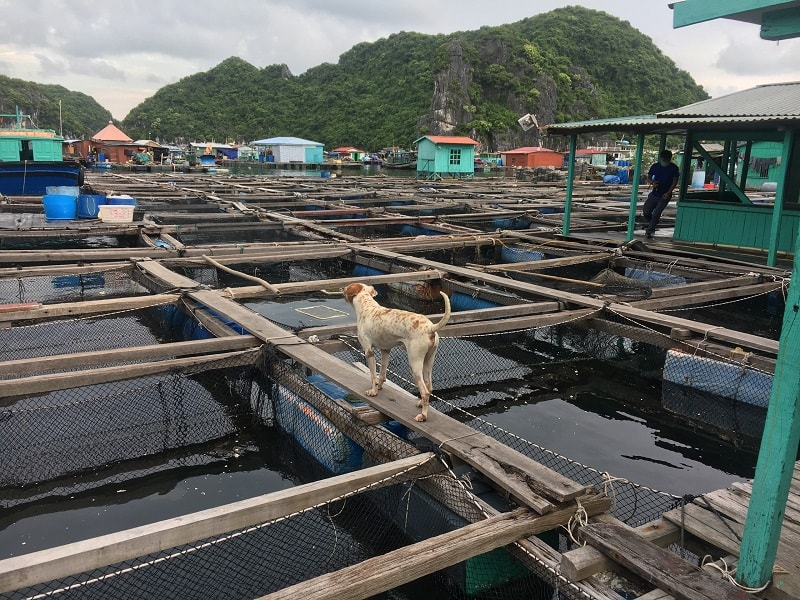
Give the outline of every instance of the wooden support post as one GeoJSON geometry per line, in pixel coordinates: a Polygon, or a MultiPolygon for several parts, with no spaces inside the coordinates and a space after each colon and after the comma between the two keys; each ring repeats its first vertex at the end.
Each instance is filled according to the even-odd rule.
{"type": "Polygon", "coordinates": [[[563,235],[569,235],[572,201],[572,196],[574,183],[575,163],[577,140],[577,134],[570,135],[570,144],[566,187],[566,191],[562,229],[563,235]]]}
{"type": "Polygon", "coordinates": [[[784,136],[781,162],[778,167],[776,176],[777,184],[776,192],[774,202],[770,234],[770,243],[768,251],[767,262],[767,266],[775,266],[776,262],[778,243],[784,204],[785,184],[786,178],[785,174],[790,164],[790,160],[795,142],[794,129],[788,127],[784,136]]]}
{"type": "MultiPolygon", "coordinates": [[[[743,534],[737,579],[746,586],[756,588],[770,580],[775,560],[800,437],[800,314],[800,285],[791,285],[788,290],[772,389],[753,484],[753,489],[743,534]]],[[[793,282],[800,282],[799,237],[795,245],[795,257],[792,275],[793,282]]]]}
{"type": "Polygon", "coordinates": [[[639,191],[639,183],[641,175],[641,167],[645,134],[639,133],[636,147],[634,168],[628,219],[628,223],[626,241],[630,242],[634,238],[635,223],[639,191]]]}

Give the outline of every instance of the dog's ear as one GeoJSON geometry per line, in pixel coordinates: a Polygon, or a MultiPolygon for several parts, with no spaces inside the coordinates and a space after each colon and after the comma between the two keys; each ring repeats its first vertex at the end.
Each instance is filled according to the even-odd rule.
{"type": "Polygon", "coordinates": [[[347,302],[352,304],[353,298],[358,295],[362,289],[362,284],[358,283],[351,283],[342,290],[344,297],[347,302]]]}

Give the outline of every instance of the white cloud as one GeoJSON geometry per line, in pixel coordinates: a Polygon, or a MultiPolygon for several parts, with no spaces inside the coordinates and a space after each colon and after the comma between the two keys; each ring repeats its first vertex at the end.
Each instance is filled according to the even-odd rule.
{"type": "MultiPolygon", "coordinates": [[[[259,67],[285,63],[295,75],[321,63],[337,63],[339,56],[357,43],[374,41],[401,31],[437,34],[511,23],[534,14],[577,3],[552,0],[507,0],[500,7],[484,1],[406,0],[401,3],[371,3],[360,0],[317,1],[233,0],[222,7],[217,0],[195,0],[191,3],[165,2],[154,5],[86,0],[29,0],[24,5],[0,0],[0,73],[12,77],[60,85],[89,94],[120,119],[160,87],[197,72],[207,70],[234,54],[259,67]]],[[[800,80],[800,40],[788,40],[777,44],[759,39],[756,25],[720,20],[674,30],[668,0],[578,0],[582,6],[601,10],[627,21],[653,39],[654,43],[681,68],[689,72],[712,96],[776,80],[800,80]]],[[[623,41],[618,49],[621,60],[626,55],[623,41]]]]}

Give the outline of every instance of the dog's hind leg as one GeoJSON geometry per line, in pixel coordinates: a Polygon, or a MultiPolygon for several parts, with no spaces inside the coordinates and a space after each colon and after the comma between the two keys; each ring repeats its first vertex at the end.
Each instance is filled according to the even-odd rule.
{"type": "Polygon", "coordinates": [[[385,383],[387,379],[389,362],[390,358],[391,348],[387,349],[380,349],[381,355],[381,362],[380,375],[377,384],[378,389],[382,388],[383,383],[385,383]]]}
{"type": "Polygon", "coordinates": [[[412,373],[415,384],[419,390],[420,398],[417,403],[417,407],[421,409],[420,413],[414,417],[417,422],[422,422],[427,420],[427,416],[430,393],[423,374],[423,364],[417,364],[412,367],[412,373]]]}

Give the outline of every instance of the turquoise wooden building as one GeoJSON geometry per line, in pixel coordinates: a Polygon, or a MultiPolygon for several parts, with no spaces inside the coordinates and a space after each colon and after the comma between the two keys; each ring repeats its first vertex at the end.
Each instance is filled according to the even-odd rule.
{"type": "Polygon", "coordinates": [[[453,136],[423,136],[414,142],[417,146],[417,177],[427,179],[440,179],[446,176],[457,178],[474,178],[475,160],[475,148],[478,143],[469,137],[453,136]]]}
{"type": "MultiPolygon", "coordinates": [[[[543,128],[550,134],[571,135],[571,156],[575,156],[577,134],[600,132],[625,132],[639,137],[632,190],[632,198],[628,227],[628,240],[633,238],[638,198],[638,182],[643,170],[650,166],[642,163],[641,149],[646,135],[660,136],[662,147],[667,135],[683,137],[683,155],[703,159],[708,179],[719,179],[719,186],[713,189],[699,189],[691,187],[692,171],[682,168],[677,195],[677,211],[673,239],[689,242],[767,250],[767,264],[775,265],[778,252],[792,252],[800,227],[800,150],[797,133],[800,128],[800,81],[765,85],[651,115],[547,125],[543,128]],[[754,201],[748,182],[766,172],[760,169],[754,174],[755,159],[767,149],[775,159],[772,170],[765,173],[775,181],[775,196],[765,201],[754,201]],[[713,155],[706,150],[709,143],[721,144],[723,151],[713,155]]],[[[568,233],[571,196],[571,186],[568,195],[564,228],[568,233]]],[[[570,168],[574,169],[574,159],[569,161],[570,168]]]]}
{"type": "Polygon", "coordinates": [[[65,139],[53,130],[38,129],[32,126],[27,127],[25,123],[30,117],[21,113],[18,108],[14,114],[0,114],[0,161],[5,162],[30,161],[62,161],[63,157],[62,144],[65,139]]]}

